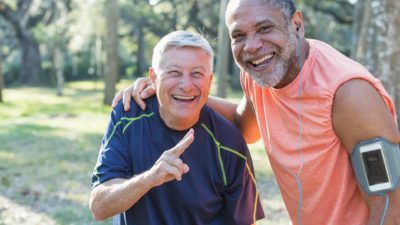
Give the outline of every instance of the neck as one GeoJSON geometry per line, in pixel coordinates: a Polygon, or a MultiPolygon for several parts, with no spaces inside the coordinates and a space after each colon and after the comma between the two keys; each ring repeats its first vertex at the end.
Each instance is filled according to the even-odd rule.
{"type": "Polygon", "coordinates": [[[309,48],[309,42],[304,38],[297,44],[301,44],[300,49],[300,57],[296,56],[293,60],[292,66],[290,66],[285,77],[273,88],[279,89],[284,87],[291,83],[299,74],[307,58],[308,58],[310,46],[309,48]]]}
{"type": "Polygon", "coordinates": [[[173,116],[166,112],[163,112],[160,108],[159,113],[160,111],[160,116],[163,121],[168,128],[178,131],[182,131],[187,130],[195,125],[199,119],[199,115],[195,116],[197,117],[183,118],[178,118],[173,116]]]}

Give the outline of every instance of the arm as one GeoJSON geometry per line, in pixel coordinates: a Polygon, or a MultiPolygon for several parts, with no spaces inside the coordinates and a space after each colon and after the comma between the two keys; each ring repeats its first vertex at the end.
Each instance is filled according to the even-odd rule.
{"type": "Polygon", "coordinates": [[[194,139],[192,128],[179,143],[173,148],[164,152],[151,169],[141,174],[128,179],[114,178],[99,185],[92,190],[89,203],[90,208],[96,220],[100,221],[127,210],[133,206],[138,200],[152,188],[158,186],[175,179],[179,181],[182,179],[182,175],[189,171],[189,167],[183,163],[180,157],[193,141],[194,139]]]}
{"type": "Polygon", "coordinates": [[[150,190],[153,186],[150,181],[149,174],[145,172],[146,173],[141,174],[130,179],[121,179],[119,178],[110,180],[106,182],[95,187],[91,192],[89,204],[91,210],[95,219],[98,221],[104,220],[110,217],[119,213],[127,210],[133,205],[146,193],[150,190]]]}
{"type": "MultiPolygon", "coordinates": [[[[239,104],[232,103],[224,99],[215,97],[209,96],[207,103],[210,107],[219,113],[227,119],[236,125],[241,131],[247,143],[253,143],[257,141],[260,137],[260,135],[256,117],[250,101],[244,96],[239,104]]],[[[139,78],[132,84],[129,87],[118,92],[118,94],[114,97],[112,107],[114,108],[121,99],[123,100],[124,109],[125,111],[129,110],[130,106],[131,96],[135,101],[144,111],[146,106],[143,100],[155,94],[155,88],[151,85],[150,78],[146,77],[144,78],[139,78]]]]}
{"type": "MultiPolygon", "coordinates": [[[[366,81],[362,80],[351,80],[342,85],[337,91],[333,104],[332,115],[334,130],[344,146],[350,155],[356,143],[366,140],[378,137],[383,137],[393,143],[400,143],[400,134],[395,121],[381,97],[374,87],[366,81]]],[[[380,196],[368,196],[364,194],[364,197],[369,209],[369,216],[368,225],[380,224],[385,204],[385,198],[380,196]]],[[[385,225],[394,224],[399,224],[400,220],[398,213],[400,209],[400,189],[389,194],[389,207],[385,221],[385,225]]]]}
{"type": "Polygon", "coordinates": [[[250,101],[244,96],[241,100],[239,104],[232,103],[224,99],[211,96],[208,97],[207,103],[211,108],[233,123],[238,127],[245,139],[247,143],[253,143],[260,139],[260,134],[256,117],[252,106],[250,101]]]}

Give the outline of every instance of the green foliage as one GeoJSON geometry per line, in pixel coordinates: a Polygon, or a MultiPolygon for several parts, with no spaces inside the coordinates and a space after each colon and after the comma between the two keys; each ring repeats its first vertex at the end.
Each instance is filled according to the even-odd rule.
{"type": "Polygon", "coordinates": [[[297,6],[303,13],[303,18],[305,22],[305,27],[306,37],[321,40],[327,42],[347,56],[350,55],[352,47],[351,45],[354,4],[352,1],[344,0],[327,0],[323,1],[315,0],[297,0],[297,6]]]}

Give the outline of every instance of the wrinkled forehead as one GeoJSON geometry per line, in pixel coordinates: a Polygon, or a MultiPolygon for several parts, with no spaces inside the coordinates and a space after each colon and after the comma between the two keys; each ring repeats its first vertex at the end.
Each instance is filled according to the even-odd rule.
{"type": "Polygon", "coordinates": [[[281,9],[275,5],[274,1],[268,0],[230,0],[228,3],[225,13],[225,17],[226,23],[238,18],[234,18],[237,16],[238,12],[250,9],[251,8],[259,8],[269,10],[277,10],[281,11],[281,9]]]}
{"type": "Polygon", "coordinates": [[[263,24],[265,25],[268,24],[272,26],[286,27],[288,24],[285,15],[282,10],[278,7],[272,5],[271,1],[259,0],[231,0],[227,8],[225,17],[226,21],[226,25],[230,33],[233,33],[237,31],[244,32],[252,30],[263,24]]]}
{"type": "Polygon", "coordinates": [[[212,66],[210,62],[212,60],[212,56],[204,49],[200,47],[192,46],[182,46],[169,45],[165,49],[161,56],[160,62],[159,66],[163,68],[173,65],[181,67],[188,67],[192,66],[202,68],[208,72],[210,72],[212,66]],[[188,59],[194,59],[191,61],[188,59]]]}

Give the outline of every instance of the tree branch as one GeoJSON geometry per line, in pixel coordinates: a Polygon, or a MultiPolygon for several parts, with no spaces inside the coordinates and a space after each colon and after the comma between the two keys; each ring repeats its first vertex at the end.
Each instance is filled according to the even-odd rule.
{"type": "Polygon", "coordinates": [[[18,0],[17,5],[17,12],[21,18],[25,15],[26,15],[26,14],[30,7],[32,3],[32,0],[18,0]]]}
{"type": "Polygon", "coordinates": [[[29,28],[35,27],[39,22],[43,22],[46,25],[48,25],[52,23],[53,22],[56,15],[57,9],[55,2],[51,2],[51,5],[47,8],[41,8],[41,12],[37,15],[29,17],[28,23],[27,26],[29,28]]]}
{"type": "Polygon", "coordinates": [[[5,3],[2,1],[0,1],[0,15],[7,21],[13,24],[13,25],[17,23],[18,23],[18,17],[16,16],[16,12],[12,10],[10,6],[9,6],[5,3]]]}

